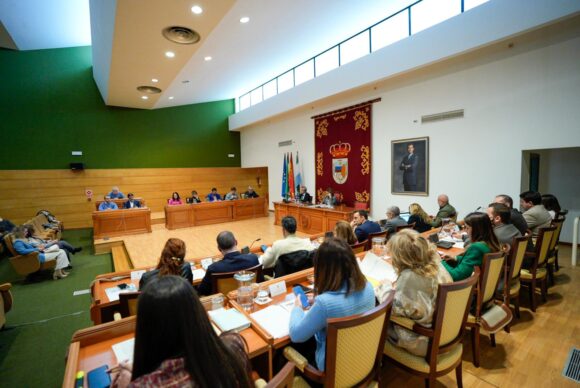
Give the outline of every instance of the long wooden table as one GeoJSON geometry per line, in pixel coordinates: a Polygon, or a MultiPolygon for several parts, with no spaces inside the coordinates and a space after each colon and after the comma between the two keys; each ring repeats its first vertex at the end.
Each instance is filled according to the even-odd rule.
{"type": "MultiPolygon", "coordinates": [[[[134,338],[136,317],[133,316],[116,321],[106,323],[77,331],[73,335],[67,356],[63,387],[68,388],[75,388],[75,379],[77,371],[84,371],[86,375],[90,371],[103,365],[114,366],[121,360],[117,360],[112,349],[112,345],[134,338]]],[[[253,367],[260,375],[272,377],[272,352],[269,345],[256,330],[253,324],[248,328],[239,332],[248,346],[248,354],[252,362],[253,367]]],[[[217,295],[201,298],[202,303],[206,310],[211,310],[211,299],[217,295]]],[[[232,308],[228,303],[225,308],[232,308]]],[[[87,386],[85,377],[85,386],[87,386]]]]}
{"type": "Polygon", "coordinates": [[[174,229],[203,225],[228,222],[268,216],[268,200],[264,197],[254,198],[228,201],[208,202],[204,202],[195,204],[173,205],[165,205],[165,214],[166,228],[171,230],[174,229]]]}
{"type": "Polygon", "coordinates": [[[334,208],[322,208],[309,205],[304,205],[292,203],[274,202],[275,216],[275,225],[281,225],[281,220],[286,216],[293,216],[297,221],[297,227],[298,231],[306,233],[321,233],[333,230],[336,223],[341,220],[350,221],[354,208],[341,205],[334,208]]]}
{"type": "MultiPolygon", "coordinates": [[[[113,202],[117,205],[119,209],[123,209],[124,208],[124,204],[129,200],[126,197],[122,199],[111,199],[111,202],[113,202]]],[[[145,201],[143,198],[134,198],[134,200],[139,201],[141,207],[145,207],[146,206],[145,201]]],[[[101,203],[106,202],[103,200],[98,200],[96,201],[95,202],[95,209],[98,210],[101,203]]]]}
{"type": "Polygon", "coordinates": [[[133,209],[125,209],[101,211],[95,211],[92,215],[94,232],[94,239],[132,234],[151,233],[151,210],[148,208],[135,208],[133,209]]]}

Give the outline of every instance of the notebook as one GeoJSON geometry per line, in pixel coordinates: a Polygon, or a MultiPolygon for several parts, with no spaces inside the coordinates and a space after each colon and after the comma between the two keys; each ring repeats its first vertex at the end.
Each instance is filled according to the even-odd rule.
{"type": "Polygon", "coordinates": [[[229,331],[238,332],[250,327],[251,323],[243,314],[235,309],[232,308],[228,309],[220,309],[216,310],[208,311],[210,318],[215,324],[222,332],[227,332],[229,331]]]}
{"type": "Polygon", "coordinates": [[[290,311],[278,305],[271,305],[266,308],[251,314],[251,317],[275,339],[284,337],[290,334],[289,333],[290,311]]]}

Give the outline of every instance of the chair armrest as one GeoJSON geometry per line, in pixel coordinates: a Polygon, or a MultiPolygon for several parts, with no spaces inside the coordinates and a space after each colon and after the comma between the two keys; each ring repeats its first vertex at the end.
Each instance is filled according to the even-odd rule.
{"type": "Polygon", "coordinates": [[[392,322],[400,326],[410,330],[412,331],[414,329],[415,323],[414,321],[410,319],[405,317],[395,316],[391,315],[390,320],[392,322]]]}
{"type": "Polygon", "coordinates": [[[11,283],[3,283],[5,284],[0,284],[0,292],[6,292],[10,290],[12,286],[11,283]]]}
{"type": "Polygon", "coordinates": [[[273,276],[265,275],[264,276],[264,280],[266,281],[273,280],[274,278],[273,276]]]}
{"type": "Polygon", "coordinates": [[[308,379],[318,383],[324,383],[325,377],[326,377],[325,373],[320,371],[308,363],[308,360],[301,354],[290,346],[288,346],[284,349],[283,353],[287,360],[293,362],[296,366],[308,379]]]}
{"type": "Polygon", "coordinates": [[[122,318],[121,313],[119,312],[115,312],[113,316],[115,322],[116,321],[120,321],[122,318]]]}
{"type": "Polygon", "coordinates": [[[257,388],[263,388],[267,386],[267,382],[263,379],[262,380],[261,378],[254,381],[254,387],[257,388]]]}

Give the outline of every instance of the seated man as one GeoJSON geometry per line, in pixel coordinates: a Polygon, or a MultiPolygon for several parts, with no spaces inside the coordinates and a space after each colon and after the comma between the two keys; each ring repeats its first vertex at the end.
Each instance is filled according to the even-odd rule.
{"type": "Polygon", "coordinates": [[[532,236],[537,237],[540,227],[547,227],[551,225],[552,219],[551,215],[545,208],[542,203],[541,193],[532,191],[527,191],[520,194],[520,205],[524,210],[523,216],[527,223],[528,227],[532,232],[532,236]]]}
{"type": "Polygon", "coordinates": [[[122,199],[124,198],[124,194],[121,192],[120,192],[118,187],[117,186],[113,186],[115,187],[112,187],[112,191],[109,193],[109,197],[112,199],[122,199]]]}
{"type": "Polygon", "coordinates": [[[210,202],[221,201],[222,199],[220,194],[218,193],[216,187],[212,188],[210,193],[206,196],[206,200],[210,202]]]}
{"type": "Polygon", "coordinates": [[[298,196],[297,199],[299,202],[304,203],[310,204],[312,200],[312,196],[307,192],[307,188],[304,186],[300,186],[300,191],[298,196]]]}
{"type": "Polygon", "coordinates": [[[514,225],[523,236],[526,232],[528,228],[527,223],[523,216],[518,210],[513,208],[513,201],[511,197],[504,194],[500,194],[495,197],[494,202],[503,204],[507,206],[510,210],[510,223],[514,225]]]}
{"type": "Polygon", "coordinates": [[[351,221],[351,225],[354,229],[355,234],[359,243],[367,240],[370,233],[377,233],[382,231],[379,224],[375,222],[368,220],[368,212],[365,210],[357,210],[353,212],[353,220],[351,221]]]}
{"type": "Polygon", "coordinates": [[[134,199],[134,194],[132,193],[128,193],[128,202],[127,200],[124,204],[124,208],[129,209],[135,208],[139,208],[142,206],[141,205],[140,201],[134,199]]]}
{"type": "Polygon", "coordinates": [[[297,227],[296,219],[292,216],[287,216],[282,219],[281,223],[283,230],[284,239],[275,241],[265,252],[259,259],[265,268],[270,268],[274,267],[279,256],[296,251],[303,250],[312,251],[314,248],[311,243],[309,238],[300,238],[295,235],[297,227]]]}
{"type": "Polygon", "coordinates": [[[456,219],[457,213],[454,207],[449,204],[449,199],[447,195],[441,194],[437,199],[439,207],[439,211],[431,222],[431,227],[438,227],[442,225],[442,220],[445,218],[456,219]]]}
{"type": "Polygon", "coordinates": [[[521,237],[522,235],[518,229],[514,225],[510,224],[510,209],[506,205],[497,203],[488,204],[487,213],[492,223],[494,232],[500,244],[507,244],[512,245],[514,237],[521,237]]]}
{"type": "Polygon", "coordinates": [[[239,271],[253,267],[259,264],[257,255],[253,254],[242,254],[237,247],[237,242],[232,232],[228,231],[220,232],[216,238],[219,251],[224,255],[223,259],[210,265],[207,269],[206,273],[201,283],[197,289],[199,295],[210,295],[212,291],[212,273],[219,273],[239,271]]]}
{"type": "Polygon", "coordinates": [[[388,234],[394,234],[396,231],[396,227],[400,226],[407,225],[407,223],[404,219],[400,217],[400,210],[397,206],[393,206],[388,208],[386,213],[387,221],[385,225],[385,229],[390,233],[388,234]]]}
{"type": "Polygon", "coordinates": [[[195,190],[191,192],[191,197],[187,197],[186,199],[186,203],[191,203],[189,204],[197,203],[201,203],[202,201],[199,197],[197,191],[196,192],[195,190]]]}
{"type": "Polygon", "coordinates": [[[236,187],[231,187],[230,192],[227,193],[225,197],[225,200],[237,200],[238,198],[237,190],[236,187]]]}
{"type": "Polygon", "coordinates": [[[244,193],[244,197],[247,198],[258,198],[259,196],[254,190],[252,187],[253,186],[248,186],[248,188],[246,192],[244,193]]]}
{"type": "Polygon", "coordinates": [[[99,206],[98,210],[100,211],[113,210],[117,210],[118,208],[117,204],[111,200],[110,196],[106,195],[108,196],[104,196],[104,202],[102,202],[99,206]]]}

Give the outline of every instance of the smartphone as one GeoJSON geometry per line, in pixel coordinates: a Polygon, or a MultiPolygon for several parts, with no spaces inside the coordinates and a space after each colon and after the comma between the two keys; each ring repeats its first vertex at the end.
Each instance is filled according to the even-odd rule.
{"type": "Polygon", "coordinates": [[[304,293],[307,294],[313,292],[313,288],[310,288],[301,284],[294,284],[292,288],[297,287],[301,288],[304,293]]]}
{"type": "Polygon", "coordinates": [[[308,298],[305,293],[301,285],[297,285],[293,287],[293,291],[295,295],[299,297],[303,308],[308,308],[310,305],[308,298]]]}
{"type": "Polygon", "coordinates": [[[122,290],[126,289],[128,286],[128,284],[124,283],[120,283],[122,284],[118,284],[117,287],[122,290]]]}
{"type": "Polygon", "coordinates": [[[261,249],[263,253],[264,252],[268,249],[268,246],[266,245],[261,245],[261,249]]]}

